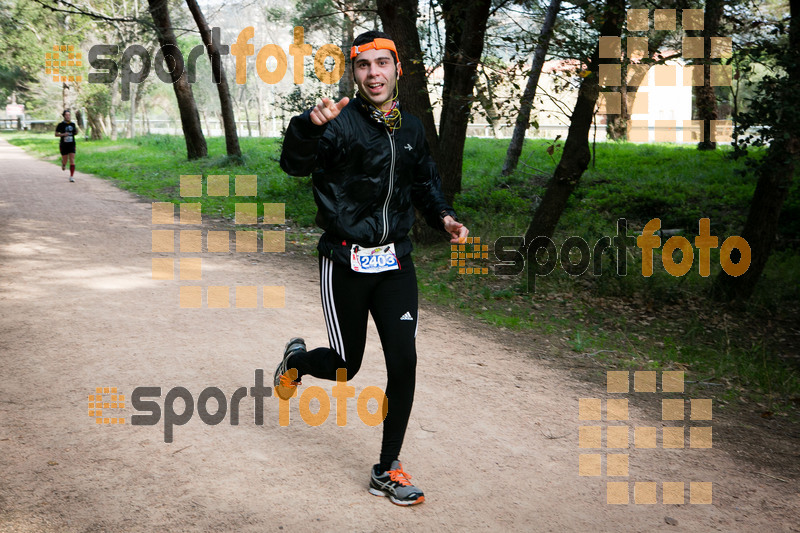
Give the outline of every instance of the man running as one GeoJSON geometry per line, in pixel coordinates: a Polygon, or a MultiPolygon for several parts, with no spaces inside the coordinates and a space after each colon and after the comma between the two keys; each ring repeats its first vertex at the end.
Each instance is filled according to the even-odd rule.
{"type": "Polygon", "coordinates": [[[60,138],[60,152],[62,156],[62,170],[63,172],[69,159],[69,164],[70,174],[69,181],[74,182],[75,159],[76,147],[75,136],[77,135],[78,129],[75,123],[71,122],[71,113],[68,109],[62,113],[63,121],[57,125],[55,132],[55,136],[60,138]]]}
{"type": "Polygon", "coordinates": [[[395,45],[387,34],[371,30],[355,38],[350,56],[358,94],[352,101],[346,97],[337,103],[326,98],[314,108],[292,119],[285,135],[280,164],[289,175],[304,176],[313,173],[313,191],[318,210],[316,220],[324,232],[318,244],[322,303],[330,346],[307,351],[303,338],[290,339],[274,378],[275,392],[283,398],[291,397],[304,374],[335,381],[337,368],[346,368],[348,381],[359,371],[364,353],[368,313],[374,317],[384,352],[388,380],[385,392],[388,402],[379,461],[371,470],[369,492],[405,506],[424,502],[423,492],[411,484],[398,459],[413,402],[417,354],[415,346],[418,315],[417,284],[408,233],[414,222],[414,205],[423,213],[428,224],[449,235],[453,244],[468,235],[468,229],[457,221],[453,209],[445,202],[436,165],[430,157],[421,121],[401,109],[397,101],[397,81],[402,72],[395,45]]]}

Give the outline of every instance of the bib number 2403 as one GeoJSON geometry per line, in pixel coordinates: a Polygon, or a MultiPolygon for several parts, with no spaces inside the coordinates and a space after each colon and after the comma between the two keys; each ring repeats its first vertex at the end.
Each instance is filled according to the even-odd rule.
{"type": "Polygon", "coordinates": [[[351,269],[356,272],[367,273],[377,273],[386,271],[399,269],[398,261],[395,252],[394,243],[378,247],[368,248],[364,248],[354,244],[351,248],[351,269]]]}

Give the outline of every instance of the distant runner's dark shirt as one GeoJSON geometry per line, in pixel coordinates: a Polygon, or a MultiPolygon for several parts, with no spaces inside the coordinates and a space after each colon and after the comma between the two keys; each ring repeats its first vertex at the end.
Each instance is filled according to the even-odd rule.
{"type": "Polygon", "coordinates": [[[75,145],[75,136],[78,133],[78,129],[74,122],[68,122],[63,121],[57,125],[56,130],[57,133],[68,133],[71,135],[60,138],[60,145],[75,145]]]}

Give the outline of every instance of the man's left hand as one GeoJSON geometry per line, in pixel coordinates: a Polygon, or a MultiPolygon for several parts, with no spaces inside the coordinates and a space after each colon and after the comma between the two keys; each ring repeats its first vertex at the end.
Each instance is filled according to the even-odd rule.
{"type": "Polygon", "coordinates": [[[450,242],[455,244],[464,243],[469,231],[466,226],[456,221],[452,216],[448,215],[443,218],[443,222],[445,229],[451,236],[450,242]]]}

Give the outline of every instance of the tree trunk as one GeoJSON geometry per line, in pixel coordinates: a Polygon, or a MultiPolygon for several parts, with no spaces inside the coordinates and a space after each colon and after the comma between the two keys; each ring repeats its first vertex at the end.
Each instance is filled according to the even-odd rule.
{"type": "Polygon", "coordinates": [[[403,71],[403,76],[398,84],[399,98],[403,108],[422,120],[429,148],[435,160],[439,159],[439,143],[429,96],[422,51],[416,24],[418,0],[377,0],[377,10],[383,25],[384,31],[394,38],[403,71]]]}
{"type": "MultiPolygon", "coordinates": [[[[776,131],[773,139],[768,148],[766,157],[759,167],[758,180],[746,222],[741,235],[751,248],[751,263],[744,274],[734,277],[722,270],[718,276],[713,287],[714,296],[728,300],[746,300],[751,296],[762,274],[775,242],[779,226],[779,218],[781,210],[791,188],[795,171],[800,163],[800,138],[796,124],[789,124],[788,129],[776,131]]],[[[789,79],[788,85],[794,89],[794,94],[785,89],[783,95],[764,95],[776,97],[773,105],[790,107],[797,106],[796,99],[797,87],[800,87],[800,63],[795,59],[787,70],[789,79]]],[[[784,54],[796,53],[800,46],[800,0],[790,0],[791,16],[789,34],[789,44],[784,54]]]]}
{"type": "Polygon", "coordinates": [[[349,51],[355,37],[354,33],[355,29],[355,24],[351,13],[346,12],[343,14],[342,27],[342,49],[345,53],[346,60],[345,63],[345,70],[343,75],[339,82],[339,99],[346,97],[353,97],[355,88],[351,63],[349,59],[349,51]]]}
{"type": "Polygon", "coordinates": [[[265,127],[263,119],[264,115],[263,109],[263,105],[262,84],[258,84],[257,97],[257,117],[258,133],[259,137],[265,137],[264,133],[265,127]]]}
{"type": "Polygon", "coordinates": [[[500,132],[498,128],[498,124],[500,120],[500,115],[494,103],[495,100],[491,85],[491,81],[482,70],[481,75],[476,77],[475,90],[475,94],[481,106],[486,114],[487,121],[492,132],[492,136],[496,138],[500,138],[500,132]]]}
{"type": "Polygon", "coordinates": [[[445,29],[445,45],[443,61],[444,81],[439,136],[439,155],[438,164],[442,180],[442,190],[447,201],[452,204],[454,197],[461,190],[463,155],[467,127],[470,119],[477,65],[481,59],[491,0],[442,0],[442,6],[445,29]]]}
{"type": "Polygon", "coordinates": [[[716,142],[711,141],[711,131],[712,121],[718,118],[715,90],[711,83],[711,65],[712,61],[710,57],[711,45],[711,37],[719,36],[719,28],[724,2],[723,0],[706,0],[704,15],[704,29],[698,33],[703,37],[704,48],[703,69],[703,86],[694,86],[695,102],[695,119],[703,121],[703,138],[697,145],[699,150],[716,150],[716,142]]]}
{"type": "Polygon", "coordinates": [[[128,126],[128,131],[127,135],[130,140],[135,136],[135,114],[136,106],[138,101],[137,96],[137,91],[130,91],[130,104],[128,126]]]}
{"type": "Polygon", "coordinates": [[[150,12],[152,16],[160,45],[165,51],[164,58],[167,64],[167,70],[170,71],[179,111],[187,149],[187,159],[196,159],[207,156],[207,146],[202,131],[199,115],[190,84],[188,84],[186,67],[177,72],[175,56],[167,52],[170,48],[179,49],[169,16],[167,0],[148,0],[150,12]]]}
{"type": "Polygon", "coordinates": [[[241,159],[242,155],[235,126],[235,121],[230,93],[224,68],[220,59],[220,52],[217,46],[219,39],[219,28],[210,29],[196,0],[185,0],[199,29],[203,43],[206,45],[210,61],[212,65],[212,73],[214,77],[214,81],[217,86],[223,120],[223,126],[225,134],[227,155],[234,158],[241,159]]]}
{"type": "MultiPolygon", "coordinates": [[[[418,0],[377,0],[377,10],[383,25],[384,31],[392,37],[396,45],[403,72],[401,79],[398,83],[399,99],[404,110],[417,117],[422,121],[429,149],[435,161],[440,162],[439,141],[433,115],[433,111],[429,96],[426,76],[419,36],[416,25],[418,4],[418,0]]],[[[416,242],[427,243],[441,242],[441,233],[430,228],[419,213],[415,211],[416,221],[412,229],[412,234],[416,242]]]]}
{"type": "Polygon", "coordinates": [[[515,171],[522,152],[526,132],[528,128],[535,95],[541,71],[544,63],[553,29],[560,8],[561,0],[551,0],[545,18],[534,53],[530,74],[520,104],[520,111],[516,119],[515,126],[502,169],[501,175],[506,176],[515,171]]]}
{"type": "Polygon", "coordinates": [[[88,122],[91,129],[91,133],[90,140],[99,140],[103,138],[104,130],[101,116],[93,113],[88,113],[88,122]]]}
{"type": "MultiPolygon", "coordinates": [[[[562,156],[539,206],[536,210],[525,236],[525,243],[529,243],[537,236],[551,237],[571,195],[575,189],[591,158],[588,140],[590,128],[599,91],[598,79],[599,63],[618,63],[619,59],[599,59],[599,46],[596,46],[588,65],[589,75],[582,79],[577,100],[573,112],[562,156]]],[[[625,15],[625,0],[606,0],[603,24],[601,28],[601,35],[619,37],[625,15]]]]}
{"type": "Polygon", "coordinates": [[[249,137],[252,137],[252,133],[248,110],[249,98],[247,94],[247,90],[246,86],[243,86],[242,97],[242,103],[244,110],[245,114],[245,118],[249,137]]]}
{"type": "Polygon", "coordinates": [[[117,122],[116,118],[117,102],[118,102],[117,97],[118,96],[117,87],[118,81],[114,80],[111,84],[110,109],[109,113],[110,127],[110,137],[112,141],[116,141],[118,137],[117,122]]]}

